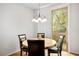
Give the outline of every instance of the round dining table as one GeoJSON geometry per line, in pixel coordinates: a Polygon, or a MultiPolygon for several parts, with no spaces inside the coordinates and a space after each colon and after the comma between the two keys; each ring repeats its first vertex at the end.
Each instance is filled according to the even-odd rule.
{"type": "Polygon", "coordinates": [[[23,42],[22,44],[27,47],[28,47],[28,45],[27,40],[44,40],[45,42],[45,49],[46,49],[55,45],[56,43],[56,41],[52,39],[46,38],[40,38],[42,39],[36,38],[33,38],[29,39],[26,40],[24,41],[23,42]]]}

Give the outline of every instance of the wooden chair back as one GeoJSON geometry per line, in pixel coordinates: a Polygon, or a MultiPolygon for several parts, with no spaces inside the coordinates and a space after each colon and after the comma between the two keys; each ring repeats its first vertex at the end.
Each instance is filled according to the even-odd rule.
{"type": "Polygon", "coordinates": [[[44,40],[27,40],[28,44],[28,55],[31,56],[44,56],[45,52],[44,54],[44,40]]]}
{"type": "Polygon", "coordinates": [[[45,38],[45,33],[37,33],[37,38],[45,38]]]}

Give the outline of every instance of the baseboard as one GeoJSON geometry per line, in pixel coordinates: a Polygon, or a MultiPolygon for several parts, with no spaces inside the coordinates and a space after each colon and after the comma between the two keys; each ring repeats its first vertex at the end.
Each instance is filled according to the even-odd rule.
{"type": "Polygon", "coordinates": [[[7,55],[5,56],[9,56],[21,50],[16,50],[18,51],[14,51],[10,53],[7,55]]]}
{"type": "Polygon", "coordinates": [[[79,54],[71,52],[68,52],[77,56],[79,56],[79,54]]]}

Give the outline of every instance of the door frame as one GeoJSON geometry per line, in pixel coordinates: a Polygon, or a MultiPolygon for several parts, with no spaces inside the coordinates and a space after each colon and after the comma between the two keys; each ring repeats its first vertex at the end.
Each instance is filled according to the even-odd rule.
{"type": "MultiPolygon", "coordinates": [[[[68,11],[68,17],[67,24],[67,28],[66,39],[67,37],[66,41],[67,47],[67,51],[69,51],[69,47],[68,44],[69,46],[68,41],[68,26],[69,22],[68,24],[69,18],[69,9],[70,11],[69,5],[71,4],[60,4],[62,5],[57,5],[50,8],[50,13],[51,15],[51,11],[54,10],[62,8],[67,7],[68,11]]],[[[53,32],[52,29],[52,19],[51,22],[51,32],[53,32]]],[[[51,38],[52,36],[54,34],[51,34],[51,38]]],[[[51,16],[52,18],[52,15],[51,16]]]]}

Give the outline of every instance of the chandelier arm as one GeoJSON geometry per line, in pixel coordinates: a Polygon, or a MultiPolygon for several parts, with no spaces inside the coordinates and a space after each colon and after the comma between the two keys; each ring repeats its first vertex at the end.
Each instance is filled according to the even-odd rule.
{"type": "Polygon", "coordinates": [[[45,16],[44,16],[43,20],[41,17],[40,10],[40,2],[38,5],[39,9],[38,7],[38,18],[36,20],[35,16],[33,20],[31,21],[39,23],[38,22],[44,23],[43,22],[47,21],[47,20],[45,16]]]}

